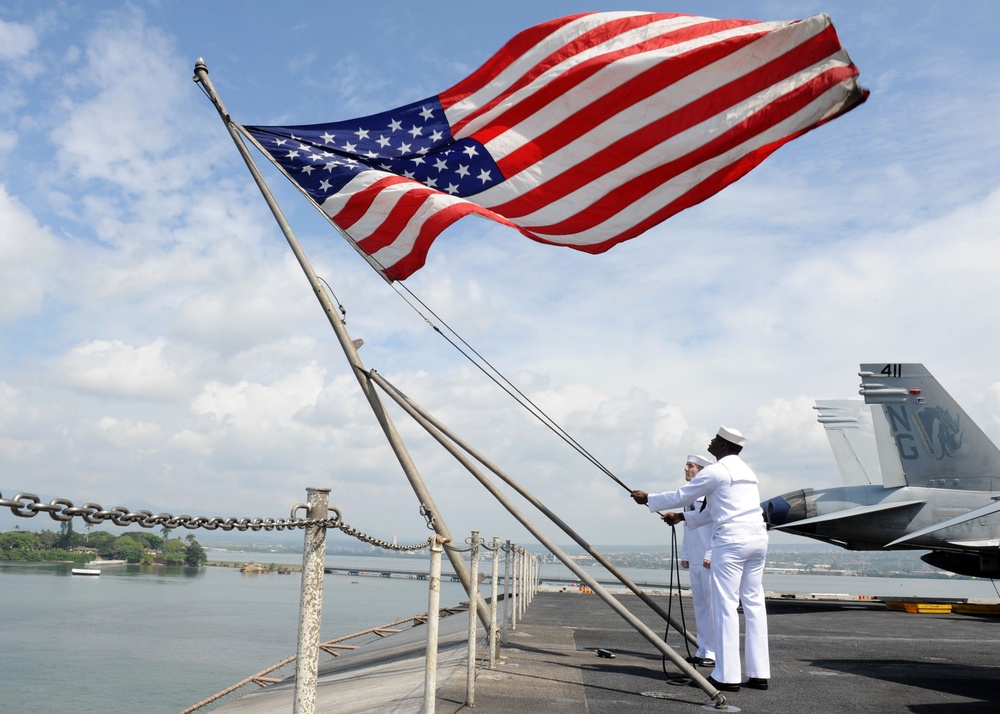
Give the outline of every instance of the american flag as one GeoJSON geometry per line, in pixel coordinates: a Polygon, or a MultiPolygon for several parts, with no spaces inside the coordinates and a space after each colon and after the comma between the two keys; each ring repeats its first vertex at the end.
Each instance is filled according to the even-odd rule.
{"type": "Polygon", "coordinates": [[[827,15],[786,22],[714,19],[683,14],[617,12],[580,14],[550,21],[519,33],[472,75],[439,95],[376,115],[330,123],[295,126],[243,126],[243,130],[388,280],[404,280],[423,265],[432,242],[447,227],[467,214],[477,214],[511,226],[533,240],[598,254],[640,234],[678,212],[704,200],[747,173],[781,145],[866,101],[867,94],[827,15]]]}

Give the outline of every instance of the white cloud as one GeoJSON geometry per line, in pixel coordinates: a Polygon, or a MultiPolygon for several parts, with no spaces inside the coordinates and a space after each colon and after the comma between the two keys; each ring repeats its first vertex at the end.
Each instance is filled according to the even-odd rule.
{"type": "Polygon", "coordinates": [[[38,36],[34,29],[28,25],[0,20],[0,62],[19,60],[28,56],[36,47],[38,43],[38,36]]]}
{"type": "Polygon", "coordinates": [[[47,228],[43,227],[24,205],[15,197],[10,195],[5,187],[0,184],[0,291],[0,323],[7,322],[38,312],[42,307],[52,276],[57,275],[64,269],[65,252],[60,243],[47,228]]]}
{"type": "Polygon", "coordinates": [[[170,356],[168,342],[162,338],[149,344],[140,346],[129,345],[117,340],[96,340],[76,347],[53,364],[53,380],[68,387],[104,397],[164,401],[176,399],[186,389],[170,356]]]}

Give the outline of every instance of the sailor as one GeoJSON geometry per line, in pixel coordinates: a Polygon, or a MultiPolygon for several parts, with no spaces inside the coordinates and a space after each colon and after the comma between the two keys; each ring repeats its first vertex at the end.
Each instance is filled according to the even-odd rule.
{"type": "MultiPolygon", "coordinates": [[[[695,656],[687,658],[690,663],[700,666],[710,667],[715,665],[714,625],[710,581],[710,540],[712,532],[711,517],[705,498],[701,497],[684,509],[684,534],[680,554],[682,567],[689,569],[689,578],[693,604],[697,637],[697,650],[695,656]]],[[[713,463],[703,455],[692,454],[687,456],[684,468],[685,481],[689,482],[705,467],[713,463]]],[[[662,519],[667,520],[668,513],[662,519]]]]}
{"type": "MultiPolygon", "coordinates": [[[[700,497],[705,497],[712,522],[711,555],[711,589],[716,628],[716,664],[708,681],[718,689],[729,692],[739,691],[741,683],[740,630],[738,607],[742,603],[746,625],[745,642],[746,671],[748,675],[746,686],[757,689],[767,689],[770,676],[767,625],[762,578],[767,549],[767,534],[761,510],[757,476],[739,456],[747,438],[737,430],[722,426],[709,444],[708,451],[719,460],[704,469],[688,483],[675,491],[653,494],[638,490],[630,492],[633,500],[654,512],[691,505],[700,497]]],[[[669,524],[686,518],[681,512],[666,519],[669,524]]]]}

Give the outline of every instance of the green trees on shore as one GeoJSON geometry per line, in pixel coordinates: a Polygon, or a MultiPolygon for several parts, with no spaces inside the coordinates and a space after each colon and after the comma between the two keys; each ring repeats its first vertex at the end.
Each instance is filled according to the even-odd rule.
{"type": "Polygon", "coordinates": [[[48,531],[32,532],[16,530],[0,534],[0,560],[17,561],[68,561],[83,563],[96,558],[115,560],[124,560],[129,563],[180,565],[197,566],[207,562],[207,555],[192,533],[183,538],[163,538],[146,531],[126,532],[120,535],[105,531],[97,531],[81,534],[72,529],[71,521],[66,521],[59,532],[48,531]]]}

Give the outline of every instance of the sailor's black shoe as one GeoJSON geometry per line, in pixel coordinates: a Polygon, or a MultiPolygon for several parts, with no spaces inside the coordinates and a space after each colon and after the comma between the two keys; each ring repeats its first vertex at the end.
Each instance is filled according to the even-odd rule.
{"type": "Polygon", "coordinates": [[[696,666],[707,667],[714,667],[716,662],[712,659],[707,658],[703,658],[696,656],[690,656],[685,658],[685,661],[691,664],[696,666]]]}
{"type": "Polygon", "coordinates": [[[752,678],[751,676],[745,684],[747,687],[760,690],[767,690],[769,686],[768,679],[760,678],[752,678]]]}
{"type": "Polygon", "coordinates": [[[716,681],[713,677],[709,676],[707,680],[710,684],[720,691],[729,692],[739,692],[740,688],[740,683],[724,683],[716,681]]]}

